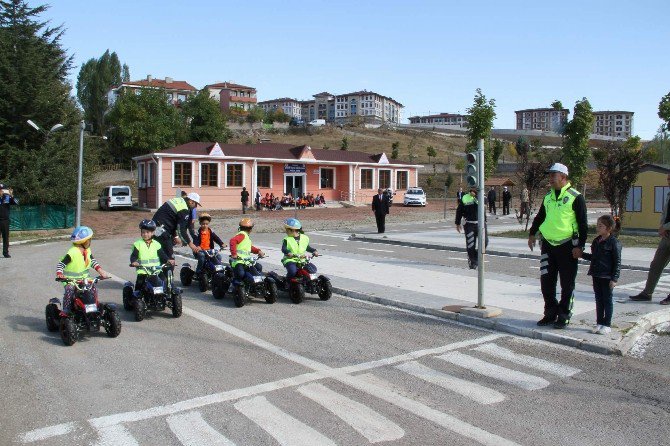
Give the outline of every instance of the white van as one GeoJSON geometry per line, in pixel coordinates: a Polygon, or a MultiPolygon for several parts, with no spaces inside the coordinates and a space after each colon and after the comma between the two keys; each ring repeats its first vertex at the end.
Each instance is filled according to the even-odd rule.
{"type": "Polygon", "coordinates": [[[307,124],[310,126],[317,126],[315,127],[321,126],[325,126],[326,124],[326,123],[325,119],[316,119],[311,121],[307,124]]]}
{"type": "Polygon", "coordinates": [[[111,186],[105,187],[99,196],[98,203],[99,210],[109,210],[113,208],[121,207],[132,208],[132,199],[130,187],[128,186],[118,185],[120,186],[111,186]]]}

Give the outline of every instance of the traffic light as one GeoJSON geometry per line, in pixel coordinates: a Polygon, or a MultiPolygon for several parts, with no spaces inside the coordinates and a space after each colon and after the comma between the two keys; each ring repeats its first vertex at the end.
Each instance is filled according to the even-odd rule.
{"type": "Polygon", "coordinates": [[[478,180],[478,163],[477,154],[473,152],[466,154],[466,159],[467,163],[465,168],[466,178],[466,182],[469,188],[475,188],[479,187],[478,180]]]}

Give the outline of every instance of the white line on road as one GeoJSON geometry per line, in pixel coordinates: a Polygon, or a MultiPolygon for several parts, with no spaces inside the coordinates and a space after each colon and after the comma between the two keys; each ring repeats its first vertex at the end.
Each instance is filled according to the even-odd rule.
{"type": "Polygon", "coordinates": [[[336,247],[340,245],[327,244],[321,243],[313,243],[317,246],[321,246],[336,247]]]}
{"type": "Polygon", "coordinates": [[[258,396],[247,400],[240,401],[234,404],[235,408],[258,425],[278,441],[281,445],[292,446],[335,446],[336,444],[328,438],[314,429],[282,411],[272,404],[263,396],[258,396]]]}
{"type": "Polygon", "coordinates": [[[504,400],[505,396],[501,393],[495,390],[473,382],[461,379],[456,377],[427,367],[415,361],[394,366],[404,372],[469,398],[481,404],[490,404],[499,402],[504,400]]]}
{"type": "Polygon", "coordinates": [[[393,441],[403,437],[405,433],[402,428],[390,420],[367,406],[335,392],[319,383],[313,383],[297,388],[298,392],[316,402],[337,416],[352,427],[372,443],[389,441],[393,441]]]}
{"type": "Polygon", "coordinates": [[[139,444],[126,428],[125,426],[119,424],[106,427],[98,430],[99,439],[95,444],[95,446],[139,446],[139,444]]]}
{"type": "Polygon", "coordinates": [[[570,377],[580,372],[582,370],[565,365],[556,363],[531,356],[516,353],[506,348],[499,346],[493,342],[475,347],[474,350],[482,352],[500,359],[506,360],[513,363],[545,372],[561,377],[570,377]]]}
{"type": "Polygon", "coordinates": [[[204,420],[200,412],[194,411],[188,413],[170,416],[166,420],[170,428],[175,435],[184,446],[199,446],[203,445],[214,446],[235,446],[235,444],[215,429],[204,420]]]}
{"type": "Polygon", "coordinates": [[[356,249],[362,250],[379,252],[383,252],[392,253],[396,251],[390,250],[377,249],[367,248],[363,248],[359,247],[356,249]]]}
{"type": "Polygon", "coordinates": [[[550,383],[543,378],[521,372],[493,364],[473,357],[459,352],[450,352],[443,355],[437,356],[438,358],[488,377],[505,382],[526,390],[537,390],[548,386],[550,383]]]}
{"type": "Polygon", "coordinates": [[[75,422],[70,422],[43,428],[37,429],[21,435],[19,437],[20,441],[24,443],[39,441],[53,437],[66,434],[74,430],[75,426],[75,422]]]}

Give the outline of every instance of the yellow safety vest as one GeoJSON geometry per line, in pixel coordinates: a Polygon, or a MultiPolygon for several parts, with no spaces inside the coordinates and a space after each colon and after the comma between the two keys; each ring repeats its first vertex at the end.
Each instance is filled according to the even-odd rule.
{"type": "Polygon", "coordinates": [[[557,198],[555,191],[551,190],[544,198],[543,202],[546,214],[544,222],[540,225],[539,230],[545,240],[555,247],[575,238],[578,237],[578,227],[575,213],[573,209],[573,205],[575,198],[581,194],[578,191],[572,188],[570,182],[562,188],[557,198]]]}
{"type": "Polygon", "coordinates": [[[175,211],[175,213],[179,213],[179,212],[184,210],[188,210],[188,207],[184,198],[180,197],[176,197],[168,200],[167,202],[171,209],[175,211]]]}
{"type": "Polygon", "coordinates": [[[239,231],[236,235],[243,234],[244,238],[242,242],[238,243],[237,248],[237,254],[240,259],[233,259],[230,266],[235,267],[239,263],[247,263],[251,257],[251,253],[252,243],[247,232],[243,231],[239,231]]]}
{"type": "MultiPolygon", "coordinates": [[[[160,266],[160,261],[158,252],[161,248],[160,243],[153,239],[148,247],[147,244],[143,239],[138,239],[133,245],[138,251],[138,256],[137,263],[151,271],[152,269],[160,266]]],[[[146,270],[140,269],[136,270],[138,275],[143,275],[148,274],[146,270]]]]}
{"type": "Polygon", "coordinates": [[[299,260],[297,257],[303,255],[309,245],[309,237],[303,234],[301,234],[299,240],[292,236],[288,236],[284,238],[289,253],[294,254],[296,257],[290,257],[284,256],[281,261],[284,265],[289,262],[296,262],[299,260]]]}
{"type": "Polygon", "coordinates": [[[62,262],[66,256],[69,255],[70,261],[65,267],[63,271],[65,277],[73,279],[84,279],[89,277],[88,271],[91,264],[91,251],[90,247],[85,249],[87,255],[86,256],[86,261],[79,246],[72,246],[61,260],[62,262]]]}

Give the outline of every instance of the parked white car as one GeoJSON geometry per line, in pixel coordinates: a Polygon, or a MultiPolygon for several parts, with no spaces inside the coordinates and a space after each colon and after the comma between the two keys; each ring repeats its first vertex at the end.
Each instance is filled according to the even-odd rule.
{"type": "Polygon", "coordinates": [[[99,196],[98,203],[99,210],[109,210],[118,207],[124,207],[128,208],[132,207],[132,199],[130,187],[128,186],[118,185],[120,186],[113,186],[105,187],[99,196]]]}
{"type": "Polygon", "coordinates": [[[414,187],[416,188],[411,188],[406,191],[404,197],[403,205],[406,206],[416,205],[419,206],[426,206],[426,195],[423,189],[418,187],[414,187]]]}
{"type": "Polygon", "coordinates": [[[308,121],[308,126],[315,126],[313,127],[325,126],[326,124],[326,123],[325,119],[316,119],[309,122],[308,121]]]}

